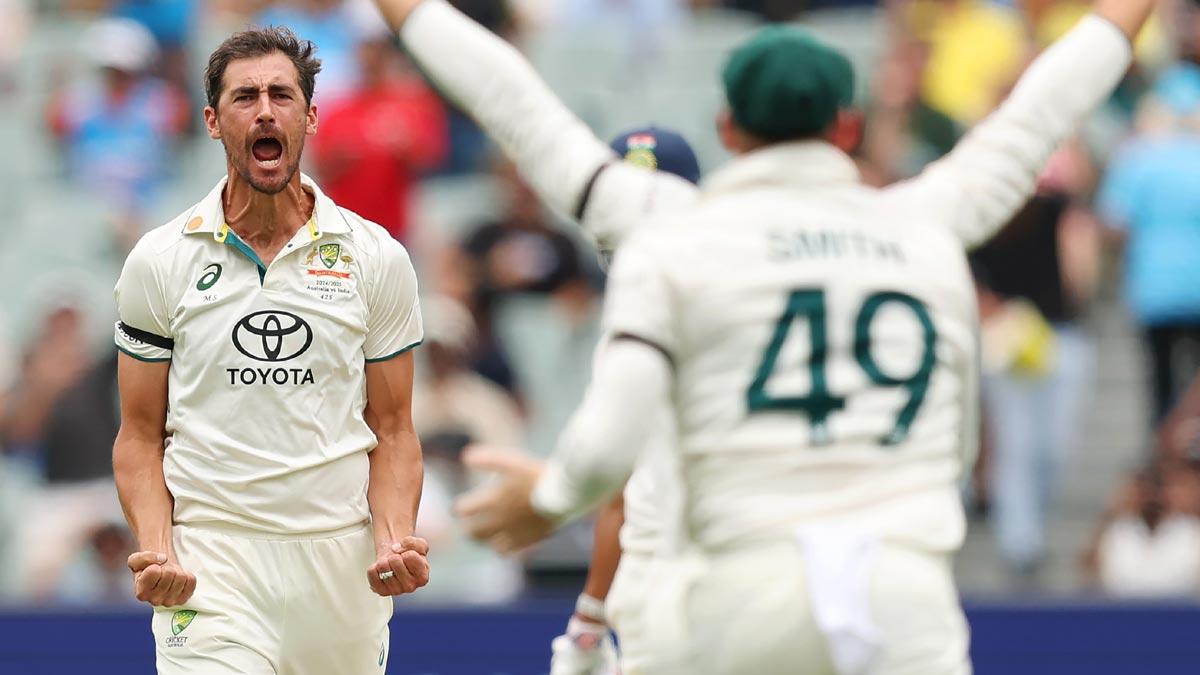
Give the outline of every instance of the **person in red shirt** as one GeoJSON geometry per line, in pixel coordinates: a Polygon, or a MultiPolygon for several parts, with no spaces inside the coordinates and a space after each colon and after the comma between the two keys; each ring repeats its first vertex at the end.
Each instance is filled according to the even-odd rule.
{"type": "Polygon", "coordinates": [[[328,196],[339,204],[384,227],[398,240],[405,241],[409,224],[410,187],[421,172],[437,168],[447,153],[448,134],[445,108],[440,100],[404,61],[392,35],[384,26],[381,32],[371,31],[357,46],[361,78],[358,88],[322,115],[320,134],[314,138],[315,169],[328,196]]]}

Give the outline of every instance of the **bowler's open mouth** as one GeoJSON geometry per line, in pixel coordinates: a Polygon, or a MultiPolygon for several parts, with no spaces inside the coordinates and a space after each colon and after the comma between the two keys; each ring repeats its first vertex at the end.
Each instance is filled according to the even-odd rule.
{"type": "Polygon", "coordinates": [[[281,142],[275,138],[265,137],[255,141],[252,147],[252,153],[256,161],[265,168],[274,168],[278,166],[281,160],[283,152],[283,147],[281,142]]]}

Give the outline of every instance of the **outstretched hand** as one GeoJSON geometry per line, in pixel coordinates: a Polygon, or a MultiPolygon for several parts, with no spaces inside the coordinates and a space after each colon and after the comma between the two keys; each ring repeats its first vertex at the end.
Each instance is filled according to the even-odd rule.
{"type": "Polygon", "coordinates": [[[470,535],[501,553],[510,553],[523,549],[548,537],[555,530],[555,523],[534,510],[530,501],[532,491],[544,467],[540,460],[516,452],[483,446],[472,446],[464,453],[463,461],[469,469],[499,474],[499,481],[478,487],[456,501],[456,512],[464,521],[470,535]]]}

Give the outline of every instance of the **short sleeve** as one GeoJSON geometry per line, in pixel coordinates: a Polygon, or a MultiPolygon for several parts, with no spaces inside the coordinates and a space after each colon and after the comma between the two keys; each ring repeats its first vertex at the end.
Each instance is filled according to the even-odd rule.
{"type": "Polygon", "coordinates": [[[646,343],[662,352],[673,362],[677,357],[680,342],[677,328],[675,298],[662,260],[655,256],[643,237],[634,237],[617,252],[609,277],[605,300],[604,321],[605,334],[615,339],[632,339],[646,343]]]}
{"type": "Polygon", "coordinates": [[[399,355],[419,345],[423,339],[423,325],[420,310],[416,275],[409,256],[403,246],[389,237],[381,245],[374,275],[375,281],[368,291],[367,298],[368,319],[364,353],[367,362],[384,361],[399,355]]]}
{"type": "Polygon", "coordinates": [[[601,251],[609,253],[620,247],[623,241],[656,214],[687,206],[695,202],[699,194],[696,186],[677,176],[660,171],[652,171],[622,162],[613,162],[605,166],[583,198],[578,214],[583,227],[594,236],[601,251]]]}
{"type": "Polygon", "coordinates": [[[115,289],[115,295],[119,318],[115,331],[115,343],[119,350],[139,360],[153,362],[171,360],[174,342],[170,326],[170,317],[162,284],[154,269],[153,258],[145,243],[141,243],[129,254],[115,289]]]}

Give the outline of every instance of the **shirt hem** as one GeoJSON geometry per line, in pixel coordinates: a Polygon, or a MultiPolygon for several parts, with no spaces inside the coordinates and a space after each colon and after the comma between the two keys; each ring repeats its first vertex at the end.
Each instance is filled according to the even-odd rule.
{"type": "Polygon", "coordinates": [[[400,350],[385,356],[374,358],[366,358],[365,363],[377,363],[387,361],[399,356],[421,345],[425,340],[421,339],[410,345],[405,347],[400,350]]]}

